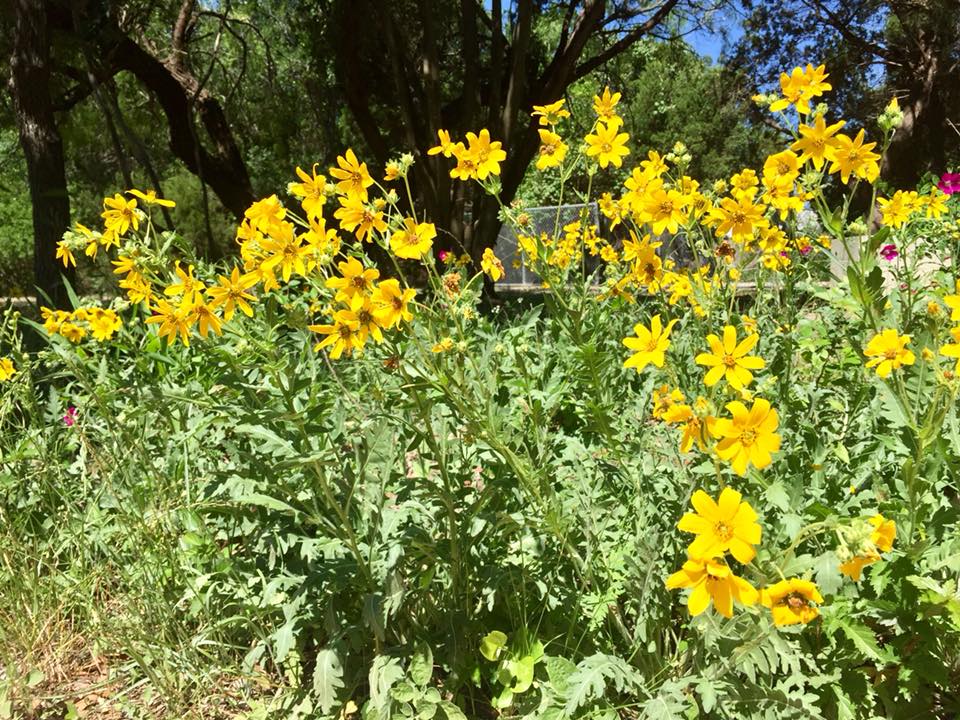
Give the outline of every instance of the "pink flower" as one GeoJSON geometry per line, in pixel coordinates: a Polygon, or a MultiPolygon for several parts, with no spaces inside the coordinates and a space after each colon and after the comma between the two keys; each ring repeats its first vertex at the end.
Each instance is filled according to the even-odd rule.
{"type": "Polygon", "coordinates": [[[75,407],[69,406],[66,413],[62,418],[64,423],[67,427],[71,427],[75,424],[76,420],[77,411],[75,407]]]}
{"type": "Polygon", "coordinates": [[[887,244],[882,247],[880,251],[880,255],[887,261],[891,261],[898,257],[899,254],[895,245],[893,244],[887,244]]]}
{"type": "Polygon", "coordinates": [[[960,173],[944,173],[941,177],[941,179],[937,186],[941,191],[948,195],[951,195],[955,193],[960,193],[960,173]]]}
{"type": "Polygon", "coordinates": [[[446,263],[449,256],[451,256],[449,252],[445,250],[441,250],[438,255],[440,261],[446,263]]]}

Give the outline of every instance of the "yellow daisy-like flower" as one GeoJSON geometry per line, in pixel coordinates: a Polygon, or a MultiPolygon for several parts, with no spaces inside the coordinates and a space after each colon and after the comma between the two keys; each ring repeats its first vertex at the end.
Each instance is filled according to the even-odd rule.
{"type": "Polygon", "coordinates": [[[673,405],[683,403],[685,399],[683,392],[678,388],[671,389],[669,385],[663,385],[653,390],[652,401],[653,406],[652,415],[655,419],[663,419],[665,414],[673,405]]]}
{"type": "Polygon", "coordinates": [[[535,165],[538,170],[543,170],[560,165],[563,161],[566,155],[568,148],[559,135],[547,129],[538,129],[540,140],[540,146],[539,155],[535,165]]]}
{"type": "Polygon", "coordinates": [[[136,211],[138,201],[125,199],[121,194],[116,193],[113,198],[104,198],[103,203],[104,211],[100,214],[104,221],[105,228],[120,236],[126,235],[131,225],[136,231],[139,227],[139,216],[136,211]]]}
{"type": "Polygon", "coordinates": [[[669,335],[677,320],[672,320],[663,328],[659,314],[652,317],[649,329],[641,323],[635,325],[634,330],[636,337],[628,337],[623,339],[623,344],[635,353],[624,362],[624,367],[633,367],[640,373],[649,363],[662,368],[665,361],[665,353],[670,345],[669,335]]]}
{"type": "Polygon", "coordinates": [[[794,578],[781,581],[761,591],[760,596],[761,603],[766,607],[770,608],[773,621],[776,626],[781,626],[801,623],[807,624],[819,615],[818,605],[823,603],[823,599],[814,583],[809,581],[794,578]]]}
{"type": "Polygon", "coordinates": [[[621,93],[617,92],[611,93],[609,86],[605,86],[602,95],[594,96],[593,101],[593,108],[598,117],[602,120],[608,121],[618,117],[615,109],[621,98],[621,93]]]}
{"type": "Polygon", "coordinates": [[[729,419],[717,419],[711,432],[720,439],[715,448],[718,456],[722,459],[730,462],[733,470],[742,477],[750,464],[759,469],[766,467],[773,461],[771,455],[780,449],[781,437],[775,432],[779,422],[777,411],[771,408],[769,401],[761,398],[755,400],[749,411],[741,401],[729,402],[726,407],[733,417],[729,419]]]}
{"type": "Polygon", "coordinates": [[[532,115],[539,118],[538,122],[540,126],[554,125],[564,118],[570,117],[570,112],[564,108],[565,100],[562,98],[552,103],[545,105],[534,105],[532,115]]]}
{"type": "Polygon", "coordinates": [[[352,149],[348,148],[343,156],[337,156],[338,167],[329,169],[329,174],[339,181],[336,186],[338,193],[353,197],[358,197],[364,201],[368,198],[367,188],[375,183],[368,171],[366,164],[360,162],[352,149]]]}
{"type": "Polygon", "coordinates": [[[845,121],[840,121],[829,126],[826,125],[823,115],[816,115],[815,123],[811,126],[800,124],[798,128],[800,138],[791,145],[791,149],[801,153],[799,160],[800,164],[810,159],[816,169],[821,169],[827,160],[834,161],[834,151],[837,145],[836,133],[845,125],[845,121]]]}
{"type": "Polygon", "coordinates": [[[957,360],[957,366],[960,367],[960,326],[953,328],[950,332],[954,342],[945,344],[940,347],[940,354],[946,357],[950,357],[957,360]]]}
{"type": "Polygon", "coordinates": [[[749,335],[738,344],[736,328],[728,324],[723,331],[723,340],[713,333],[706,337],[711,351],[698,354],[695,359],[696,363],[710,368],[703,379],[706,386],[711,387],[724,377],[733,388],[741,390],[748,386],[753,380],[752,370],[762,369],[765,365],[763,358],[747,355],[758,343],[759,335],[755,333],[749,335]]]}
{"type": "Polygon", "coordinates": [[[389,247],[397,257],[405,259],[419,259],[429,252],[436,234],[435,224],[429,223],[417,223],[411,218],[405,218],[403,228],[392,233],[389,239],[389,247]]]}
{"type": "Polygon", "coordinates": [[[696,537],[687,550],[691,558],[710,558],[717,557],[728,551],[740,562],[749,563],[756,554],[753,546],[760,542],[761,528],[757,521],[757,515],[749,503],[742,501],[741,494],[729,487],[725,487],[716,502],[703,490],[696,491],[690,499],[696,513],[685,513],[676,527],[682,531],[695,533],[696,537]]]}
{"type": "Polygon", "coordinates": [[[57,243],[56,258],[63,262],[64,267],[68,267],[71,265],[76,266],[76,259],[66,241],[61,240],[57,243]]]}
{"type": "Polygon", "coordinates": [[[829,169],[829,173],[839,172],[843,183],[847,184],[852,174],[870,183],[872,183],[879,177],[879,166],[877,162],[881,156],[871,151],[877,142],[864,143],[865,130],[861,129],[853,140],[844,134],[837,135],[833,153],[833,161],[829,169]]]}
{"type": "Polygon", "coordinates": [[[302,182],[292,183],[288,186],[290,192],[301,199],[301,206],[309,218],[320,218],[326,198],[325,194],[326,180],[325,176],[317,173],[317,164],[314,164],[309,175],[298,166],[294,169],[302,182]]]}
{"type": "Polygon", "coordinates": [[[171,200],[160,198],[157,194],[155,190],[150,190],[143,192],[137,189],[131,189],[126,192],[138,198],[148,205],[156,205],[169,208],[175,207],[176,203],[171,200]]]}
{"type": "Polygon", "coordinates": [[[365,343],[366,333],[361,333],[360,323],[355,314],[347,310],[340,310],[334,314],[334,320],[333,324],[308,325],[309,330],[327,336],[314,346],[314,351],[319,352],[322,348],[330,346],[330,358],[335,360],[340,358],[345,352],[349,356],[356,350],[362,349],[365,343]]]}
{"type": "Polygon", "coordinates": [[[729,567],[720,559],[696,559],[690,558],[683,564],[682,569],[668,577],[665,584],[668,589],[693,588],[686,603],[690,614],[695,616],[704,612],[712,602],[717,612],[728,618],[732,617],[734,599],[747,607],[754,605],[758,597],[757,591],[745,580],[733,574],[729,567]]]}
{"type": "Polygon", "coordinates": [[[18,372],[10,358],[4,357],[6,358],[0,358],[0,382],[7,382],[18,372]]]}
{"type": "Polygon", "coordinates": [[[484,250],[481,262],[481,269],[495,282],[499,281],[504,276],[504,269],[501,261],[497,258],[492,249],[488,247],[484,250]]]}
{"type": "Polygon", "coordinates": [[[619,127],[615,124],[610,124],[598,121],[595,132],[586,136],[585,140],[588,146],[586,152],[588,156],[595,157],[601,168],[606,168],[610,163],[618,168],[622,166],[623,157],[629,155],[629,149],[625,146],[630,136],[626,133],[618,133],[619,127]]]}
{"type": "Polygon", "coordinates": [[[351,256],[345,261],[338,262],[338,268],[342,276],[328,278],[325,283],[326,287],[336,290],[335,301],[343,302],[353,307],[358,307],[363,304],[363,299],[373,291],[374,287],[373,283],[379,278],[379,270],[375,268],[365,268],[357,258],[351,256]]]}
{"type": "Polygon", "coordinates": [[[413,300],[416,294],[416,290],[411,288],[401,288],[398,279],[390,278],[379,283],[372,294],[371,299],[374,306],[374,316],[381,327],[388,328],[398,325],[401,321],[410,323],[413,319],[413,315],[408,306],[413,300]]]}
{"type": "Polygon", "coordinates": [[[905,346],[912,340],[909,335],[899,335],[896,329],[887,328],[883,330],[871,339],[864,351],[865,356],[870,358],[866,364],[867,367],[876,367],[876,374],[882,378],[888,377],[893,370],[898,370],[901,366],[914,364],[916,355],[905,346]]]}
{"type": "Polygon", "coordinates": [[[437,132],[439,141],[438,145],[431,147],[428,151],[428,155],[432,156],[434,155],[441,154],[448,159],[453,156],[456,143],[452,142],[449,131],[440,128],[437,132]]]}
{"type": "Polygon", "coordinates": [[[950,321],[956,321],[960,320],[960,280],[956,280],[956,294],[948,295],[944,297],[944,302],[951,310],[950,321]]]}

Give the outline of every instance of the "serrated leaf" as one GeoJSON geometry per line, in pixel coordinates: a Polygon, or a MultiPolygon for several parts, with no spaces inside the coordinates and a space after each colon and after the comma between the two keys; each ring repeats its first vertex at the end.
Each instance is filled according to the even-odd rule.
{"type": "Polygon", "coordinates": [[[872,631],[862,624],[844,619],[838,619],[838,625],[844,633],[864,656],[872,660],[880,662],[884,662],[884,656],[878,645],[875,637],[872,631]]]}
{"type": "Polygon", "coordinates": [[[317,654],[316,663],[313,675],[313,693],[323,713],[328,714],[337,703],[337,691],[344,687],[343,676],[343,667],[337,652],[331,648],[324,648],[317,654]]]}

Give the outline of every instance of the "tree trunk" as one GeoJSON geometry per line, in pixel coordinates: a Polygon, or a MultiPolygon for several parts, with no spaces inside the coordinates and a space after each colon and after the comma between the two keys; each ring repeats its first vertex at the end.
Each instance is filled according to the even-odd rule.
{"type": "MultiPolygon", "coordinates": [[[[19,128],[19,136],[26,160],[34,229],[34,280],[40,294],[45,294],[57,308],[69,307],[69,301],[64,281],[73,282],[73,269],[64,269],[56,258],[56,247],[70,223],[70,210],[65,173],[63,146],[53,111],[49,88],[50,74],[50,40],[44,3],[33,0],[14,0],[12,4],[15,16],[14,25],[10,88],[19,128]]],[[[42,297],[38,297],[38,303],[46,304],[42,297]]]]}

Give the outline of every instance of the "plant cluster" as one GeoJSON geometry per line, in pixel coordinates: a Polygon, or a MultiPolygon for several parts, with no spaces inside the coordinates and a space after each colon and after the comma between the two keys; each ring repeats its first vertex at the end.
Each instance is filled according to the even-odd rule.
{"type": "MultiPolygon", "coordinates": [[[[641,159],[618,193],[592,194],[593,178],[631,158],[630,135],[616,109],[621,95],[606,88],[594,98],[594,124],[581,142],[564,136],[565,101],[532,108],[541,143],[536,169],[556,183],[556,201],[598,202],[607,228],[581,217],[538,234],[522,203],[501,204],[501,215],[518,233],[517,257],[543,282],[543,303],[525,310],[480,310],[483,278],[502,279],[504,262],[489,247],[477,261],[432,249],[440,228],[415,208],[408,178],[415,157],[402,155],[376,174],[349,148],[326,173],[298,168],[286,203],[276,194],[253,203],[236,232],[239,258],[216,265],[199,260],[181,237],[161,229],[156,209],[172,202],[140,190],[104,199],[102,231],[79,227],[65,235],[57,255],[66,264],[111,253],[123,296],[106,307],[76,301],[73,312],[45,310],[43,325],[7,314],[0,335],[11,356],[1,361],[1,514],[33,551],[38,583],[109,562],[118,597],[155,596],[134,606],[165,620],[150,636],[127,633],[123,648],[174,709],[210,675],[183,671],[233,656],[243,674],[266,673],[276,691],[251,699],[250,717],[690,717],[797,718],[950,717],[960,710],[960,514],[957,398],[960,356],[959,211],[949,177],[909,193],[881,187],[878,163],[903,118],[894,101],[878,120],[878,140],[830,115],[826,68],[810,65],[782,75],[776,96],[757,96],[794,139],[758,167],[712,182],[689,177],[690,152],[681,144],[641,159]],[[94,524],[107,538],[92,556],[70,559],[70,542],[51,542],[40,514],[60,519],[78,544],[94,524]],[[33,357],[19,348],[19,323],[46,333],[49,346],[33,357]]],[[[449,159],[449,177],[498,196],[503,149],[486,128],[458,140],[442,129],[430,153],[449,159]]],[[[16,589],[21,565],[5,557],[1,584],[16,589]]]]}

